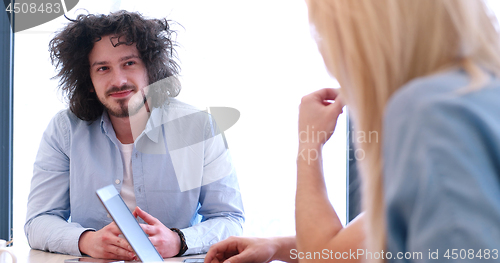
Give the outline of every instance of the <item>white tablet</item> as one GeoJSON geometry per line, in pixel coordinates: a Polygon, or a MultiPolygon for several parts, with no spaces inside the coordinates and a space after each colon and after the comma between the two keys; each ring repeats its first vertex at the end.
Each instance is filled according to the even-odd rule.
{"type": "Polygon", "coordinates": [[[112,184],[97,190],[97,194],[103,204],[137,255],[142,262],[163,262],[163,259],[156,249],[150,241],[147,234],[142,229],[136,219],[132,214],[121,197],[116,189],[112,184]]]}

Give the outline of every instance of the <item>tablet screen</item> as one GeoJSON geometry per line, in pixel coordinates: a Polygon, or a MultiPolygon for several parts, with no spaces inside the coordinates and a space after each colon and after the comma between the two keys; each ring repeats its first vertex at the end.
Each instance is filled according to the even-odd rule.
{"type": "Polygon", "coordinates": [[[147,236],[138,223],[113,185],[109,185],[97,190],[97,194],[105,207],[135,252],[142,262],[162,262],[163,260],[161,256],[152,244],[147,236]]]}

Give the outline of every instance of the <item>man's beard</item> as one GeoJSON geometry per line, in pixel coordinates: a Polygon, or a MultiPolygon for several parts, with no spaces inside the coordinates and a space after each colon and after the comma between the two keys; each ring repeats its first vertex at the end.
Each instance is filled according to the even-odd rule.
{"type": "Polygon", "coordinates": [[[105,95],[107,98],[112,93],[126,90],[130,90],[133,92],[137,92],[133,96],[127,99],[127,98],[117,100],[118,106],[112,106],[108,104],[108,101],[99,99],[101,103],[106,109],[109,114],[115,117],[122,118],[128,117],[137,113],[145,103],[144,98],[142,98],[142,94],[138,91],[137,87],[133,85],[125,85],[119,88],[114,87],[107,91],[105,95]]]}
{"type": "Polygon", "coordinates": [[[119,106],[118,108],[112,108],[106,104],[103,104],[103,105],[106,109],[108,113],[109,114],[115,117],[121,118],[128,117],[129,117],[128,103],[126,103],[125,99],[123,99],[119,101],[118,100],[119,106]]]}

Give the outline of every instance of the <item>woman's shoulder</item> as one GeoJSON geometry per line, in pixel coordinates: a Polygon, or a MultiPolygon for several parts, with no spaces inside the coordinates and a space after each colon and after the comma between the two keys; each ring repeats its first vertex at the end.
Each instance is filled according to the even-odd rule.
{"type": "Polygon", "coordinates": [[[448,97],[453,96],[459,88],[467,86],[469,80],[467,75],[457,70],[453,70],[428,76],[417,78],[410,81],[397,90],[391,97],[388,102],[386,109],[386,114],[391,114],[399,112],[413,112],[419,108],[424,108],[430,104],[437,103],[438,100],[444,100],[448,97]]]}
{"type": "Polygon", "coordinates": [[[385,113],[385,125],[392,125],[394,121],[407,123],[415,121],[431,122],[434,118],[447,119],[451,121],[462,121],[465,119],[481,119],[487,121],[500,123],[495,116],[500,115],[500,103],[497,102],[500,97],[500,80],[496,78],[492,78],[485,86],[475,90],[467,91],[467,87],[471,84],[471,78],[462,70],[458,69],[454,69],[428,76],[415,79],[406,84],[393,94],[387,105],[385,113]]]}

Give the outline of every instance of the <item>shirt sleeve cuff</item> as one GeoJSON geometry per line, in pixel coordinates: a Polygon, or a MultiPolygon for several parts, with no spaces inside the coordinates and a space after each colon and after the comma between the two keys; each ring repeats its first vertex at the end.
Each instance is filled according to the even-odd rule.
{"type": "Polygon", "coordinates": [[[89,228],[71,228],[73,229],[68,229],[68,231],[66,235],[67,239],[66,241],[67,241],[68,254],[76,256],[83,256],[79,249],[79,241],[80,237],[84,232],[89,231],[95,231],[95,229],[89,228]]]}
{"type": "Polygon", "coordinates": [[[185,237],[188,248],[186,252],[182,255],[202,254],[208,252],[208,250],[212,244],[216,243],[218,240],[215,238],[207,243],[209,244],[204,244],[203,240],[200,239],[200,234],[198,230],[192,227],[189,228],[181,229],[185,237]]]}

